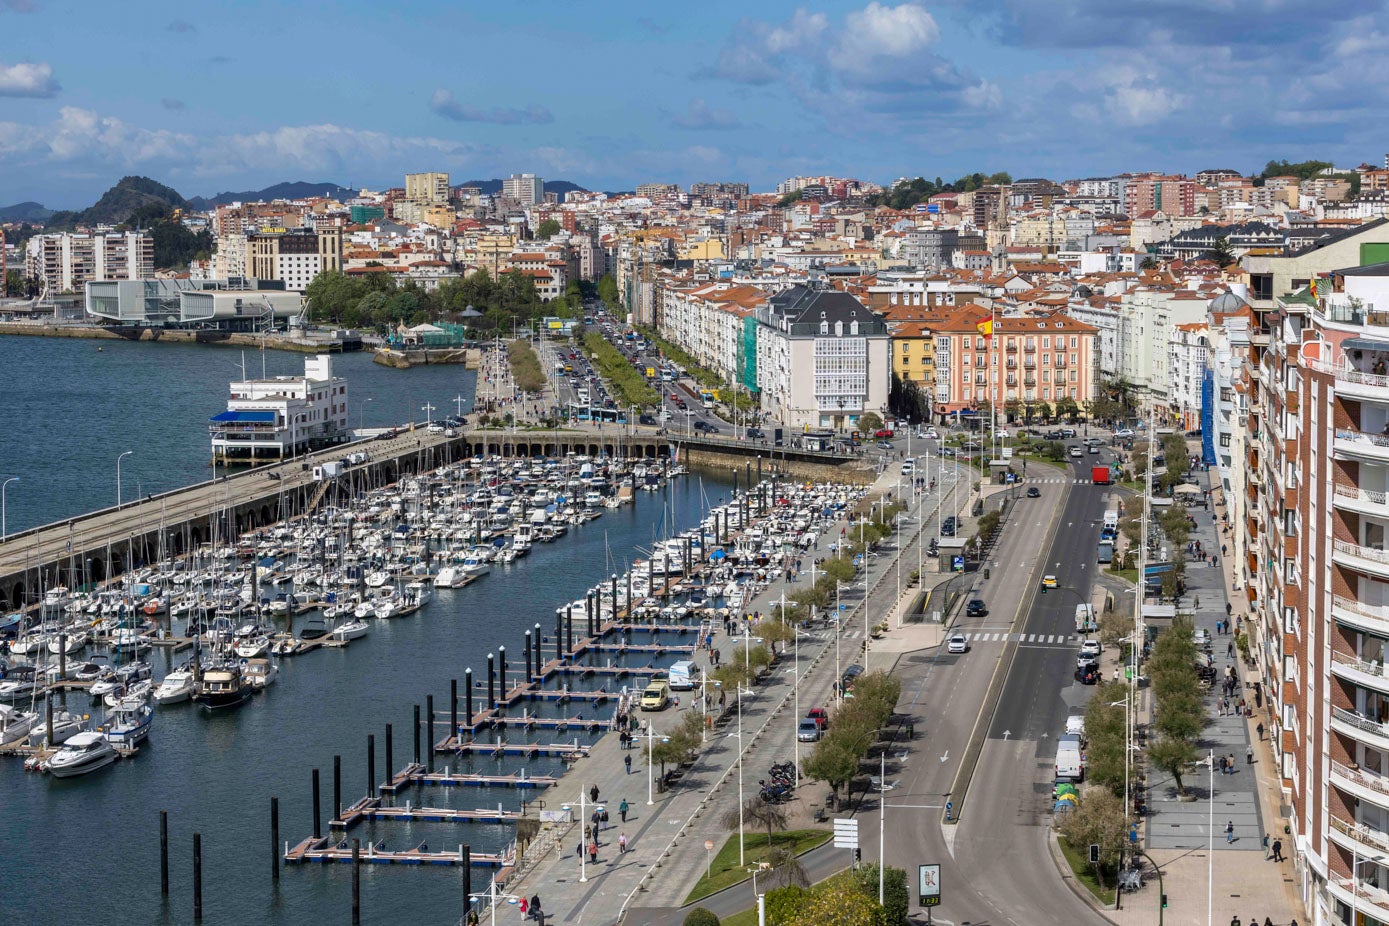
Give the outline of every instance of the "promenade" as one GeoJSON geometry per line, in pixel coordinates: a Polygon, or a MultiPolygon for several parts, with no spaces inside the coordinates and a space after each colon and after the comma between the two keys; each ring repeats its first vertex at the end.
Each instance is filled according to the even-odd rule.
{"type": "MultiPolygon", "coordinates": [[[[577,819],[579,802],[595,787],[611,819],[600,835],[598,864],[581,863],[578,853],[580,830],[577,823],[542,844],[543,857],[533,859],[505,889],[527,898],[538,893],[547,915],[567,924],[589,918],[611,923],[628,914],[633,923],[668,921],[707,866],[706,840],[721,848],[732,834],[723,824],[723,816],[740,801],[738,722],[736,718],[711,730],[697,760],[670,793],[653,793],[654,804],[647,804],[648,780],[640,736],[635,740],[632,770],[627,774],[616,735],[605,736],[546,797],[547,810],[570,804],[577,819]],[[615,810],[624,799],[630,807],[624,823],[615,810]],[[618,841],[625,834],[629,850],[619,854],[618,841]]],[[[780,656],[768,677],[743,698],[741,790],[744,797],[754,794],[772,762],[808,758],[810,746],[796,744],[795,728],[800,716],[813,706],[830,704],[837,668],[861,660],[865,643],[863,573],[844,596],[840,624],[803,635],[798,654],[780,656]]],[[[911,597],[904,578],[916,565],[918,534],[933,521],[948,483],[943,480],[936,491],[911,499],[898,536],[888,541],[880,555],[868,557],[867,580],[870,621],[894,611],[898,603],[897,562],[903,557],[903,596],[911,597]]],[[[770,614],[779,600],[809,583],[808,568],[793,581],[776,580],[742,610],[770,614]]],[[[826,786],[805,784],[787,810],[793,819],[809,823],[812,805],[822,805],[826,786]]],[[[894,464],[881,475],[870,491],[885,494],[896,489],[898,467],[894,464]]],[[[640,715],[653,721],[657,730],[673,728],[680,718],[677,711],[640,715]]],[[[826,556],[839,531],[830,529],[804,559],[826,556]]],[[[720,629],[712,645],[727,654],[730,642],[720,629]]],[[[697,691],[681,696],[680,710],[693,709],[697,691]]],[[[953,497],[963,511],[969,493],[958,491],[953,497]]],[[[707,668],[708,650],[697,658],[707,668]]]]}

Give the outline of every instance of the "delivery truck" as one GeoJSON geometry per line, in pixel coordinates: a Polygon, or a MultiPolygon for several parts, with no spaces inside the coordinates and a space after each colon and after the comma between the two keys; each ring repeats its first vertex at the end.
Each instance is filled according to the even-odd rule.
{"type": "Polygon", "coordinates": [[[1108,485],[1112,483],[1111,472],[1109,466],[1092,466],[1092,483],[1096,485],[1108,485]]]}

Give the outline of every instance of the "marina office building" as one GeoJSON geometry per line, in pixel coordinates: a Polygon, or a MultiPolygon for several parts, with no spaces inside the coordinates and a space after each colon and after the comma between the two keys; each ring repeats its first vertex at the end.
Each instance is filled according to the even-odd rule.
{"type": "Polygon", "coordinates": [[[256,464],[286,459],[302,451],[341,442],[348,437],[348,394],[346,378],[333,376],[332,358],[324,353],[305,359],[304,375],[251,379],[231,383],[227,410],[211,418],[209,428],[214,462],[256,464]]]}

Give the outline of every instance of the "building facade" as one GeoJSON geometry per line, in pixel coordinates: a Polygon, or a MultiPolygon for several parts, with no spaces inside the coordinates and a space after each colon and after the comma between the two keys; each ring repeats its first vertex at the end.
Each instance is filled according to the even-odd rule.
{"type": "Polygon", "coordinates": [[[44,281],[52,293],[80,292],[87,282],[142,279],[154,276],[153,238],[144,232],[110,232],[106,233],[63,233],[39,235],[29,240],[27,248],[27,272],[30,277],[44,281]]]}
{"type": "Polygon", "coordinates": [[[537,204],[545,201],[543,179],[531,173],[512,174],[503,181],[502,194],[504,198],[516,201],[525,204],[537,204]]]}
{"type": "Polygon", "coordinates": [[[250,464],[287,458],[303,450],[333,444],[346,439],[348,434],[348,390],[345,378],[334,376],[331,355],[321,354],[305,359],[304,375],[231,382],[227,411],[210,419],[209,428],[214,460],[250,464]]]}
{"type": "Polygon", "coordinates": [[[264,230],[246,235],[245,263],[247,275],[260,279],[282,281],[287,289],[302,292],[320,272],[342,270],[342,230],[336,226],[326,226],[315,230],[300,229],[284,230],[264,230]]]}

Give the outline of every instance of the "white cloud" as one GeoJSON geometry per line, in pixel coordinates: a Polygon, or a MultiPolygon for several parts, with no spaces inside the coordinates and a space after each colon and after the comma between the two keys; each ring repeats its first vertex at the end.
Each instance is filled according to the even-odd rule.
{"type": "Polygon", "coordinates": [[[21,62],[10,66],[0,65],[0,96],[18,97],[48,98],[55,95],[62,87],[54,80],[51,66],[46,63],[21,62]]]}
{"type": "Polygon", "coordinates": [[[802,47],[818,38],[828,27],[828,17],[823,13],[809,13],[803,8],[798,8],[788,22],[783,25],[773,27],[766,31],[763,42],[768,53],[775,55],[802,47]]]}
{"type": "Polygon", "coordinates": [[[1120,123],[1132,126],[1142,126],[1161,121],[1185,105],[1186,97],[1162,86],[1141,86],[1127,84],[1113,87],[1105,97],[1105,105],[1110,114],[1120,123]]]}
{"type": "Polygon", "coordinates": [[[476,122],[503,125],[530,124],[547,124],[554,121],[553,114],[544,106],[534,105],[523,108],[494,107],[485,108],[467,104],[455,99],[450,91],[440,88],[434,91],[429,104],[431,111],[450,120],[461,122],[476,122]]]}
{"type": "Polygon", "coordinates": [[[918,53],[939,41],[939,27],[930,13],[916,4],[906,3],[893,8],[874,1],[863,9],[846,15],[844,28],[831,61],[838,68],[856,71],[872,69],[879,57],[901,58],[918,53]]]}
{"type": "Polygon", "coordinates": [[[986,80],[980,80],[978,84],[966,87],[961,91],[961,98],[967,105],[979,109],[996,109],[1002,105],[1002,91],[998,85],[986,80]]]}

